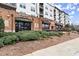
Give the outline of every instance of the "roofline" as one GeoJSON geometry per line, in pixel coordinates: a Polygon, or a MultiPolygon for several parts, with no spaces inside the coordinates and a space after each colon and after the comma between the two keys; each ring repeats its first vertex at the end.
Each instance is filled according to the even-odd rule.
{"type": "Polygon", "coordinates": [[[16,9],[16,7],[12,6],[2,3],[0,3],[2,5],[3,5],[16,9]]]}
{"type": "Polygon", "coordinates": [[[50,5],[52,4],[46,3],[49,5],[57,9],[61,12],[63,12],[67,15],[69,16],[69,14],[64,11],[60,10],[58,7],[54,6],[50,5]]]}

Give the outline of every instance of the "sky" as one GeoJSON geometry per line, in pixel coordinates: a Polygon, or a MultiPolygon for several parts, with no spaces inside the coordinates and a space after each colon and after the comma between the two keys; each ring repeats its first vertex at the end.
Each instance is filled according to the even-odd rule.
{"type": "Polygon", "coordinates": [[[55,6],[64,11],[70,15],[69,17],[71,20],[70,19],[71,23],[78,25],[79,25],[79,3],[54,3],[55,6]]]}

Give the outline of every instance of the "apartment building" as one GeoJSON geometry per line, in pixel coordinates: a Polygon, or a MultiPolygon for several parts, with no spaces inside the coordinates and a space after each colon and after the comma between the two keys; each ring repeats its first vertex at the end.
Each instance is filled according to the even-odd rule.
{"type": "Polygon", "coordinates": [[[63,26],[63,29],[67,23],[68,25],[69,23],[69,19],[70,21],[69,16],[69,15],[63,11],[61,13],[61,19],[60,19],[63,26]]]}
{"type": "Polygon", "coordinates": [[[14,3],[0,3],[0,17],[2,17],[5,23],[5,27],[4,31],[9,32],[13,32],[25,30],[55,30],[61,28],[61,26],[63,26],[69,22],[69,18],[68,14],[67,14],[63,11],[62,11],[56,7],[51,5],[50,3],[16,3],[18,4],[14,3]]]}
{"type": "Polygon", "coordinates": [[[17,9],[16,9],[16,12],[18,12],[20,14],[20,17],[18,17],[19,18],[19,20],[16,20],[16,31],[19,31],[19,30],[43,30],[41,29],[41,20],[37,17],[37,10],[36,10],[37,8],[36,8],[37,6],[36,3],[19,3],[17,4],[17,9]],[[24,19],[24,20],[21,20],[21,19],[24,19]],[[24,18],[23,18],[24,17],[24,18]],[[39,20],[38,20],[39,19],[39,20]],[[21,21],[20,20],[21,20],[21,21]]]}
{"type": "Polygon", "coordinates": [[[53,18],[53,6],[49,5],[51,4],[45,3],[24,3],[26,4],[22,3],[18,3],[20,4],[17,4],[17,10],[16,8],[17,12],[27,13],[26,14],[31,16],[34,17],[38,18],[39,20],[42,24],[39,24],[39,22],[35,23],[34,22],[34,26],[41,28],[43,29],[41,30],[54,30],[55,28],[54,29],[55,26],[53,18]],[[41,19],[41,20],[40,21],[40,19],[41,19]]]}
{"type": "Polygon", "coordinates": [[[55,24],[53,16],[54,12],[53,14],[53,6],[51,4],[47,3],[39,3],[37,6],[38,12],[37,10],[38,17],[44,18],[42,20],[42,29],[45,30],[50,30],[48,29],[52,30],[55,30],[55,24]]]}
{"type": "Polygon", "coordinates": [[[55,23],[56,27],[55,25],[56,29],[57,30],[61,30],[66,26],[64,25],[69,24],[69,15],[63,11],[54,6],[54,17],[55,23]]]}

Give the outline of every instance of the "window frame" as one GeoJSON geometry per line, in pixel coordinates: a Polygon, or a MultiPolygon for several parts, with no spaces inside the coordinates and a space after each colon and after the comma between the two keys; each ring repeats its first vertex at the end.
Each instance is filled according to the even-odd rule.
{"type": "Polygon", "coordinates": [[[35,8],[33,7],[31,7],[31,11],[34,12],[35,12],[35,8]]]}
{"type": "Polygon", "coordinates": [[[24,9],[26,9],[26,6],[22,4],[20,4],[20,7],[24,9]]]}

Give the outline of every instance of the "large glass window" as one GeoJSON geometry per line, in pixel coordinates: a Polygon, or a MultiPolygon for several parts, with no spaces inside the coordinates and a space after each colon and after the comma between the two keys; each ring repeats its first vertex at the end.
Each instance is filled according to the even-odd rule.
{"type": "Polygon", "coordinates": [[[48,7],[46,7],[44,8],[48,10],[48,7]]]}
{"type": "Polygon", "coordinates": [[[35,3],[31,3],[34,5],[35,5],[35,3]]]}
{"type": "Polygon", "coordinates": [[[50,17],[52,17],[52,14],[50,14],[50,17]]]}
{"type": "Polygon", "coordinates": [[[52,12],[51,8],[50,11],[51,12],[52,12]]]}
{"type": "Polygon", "coordinates": [[[35,12],[35,8],[33,7],[31,7],[31,11],[35,12]]]}
{"type": "Polygon", "coordinates": [[[49,24],[43,23],[42,26],[43,31],[44,30],[48,30],[49,28],[49,24]]]}
{"type": "Polygon", "coordinates": [[[47,11],[46,13],[45,11],[45,15],[48,15],[47,11]]]}
{"type": "Polygon", "coordinates": [[[31,22],[23,21],[16,21],[16,31],[28,30],[31,30],[31,22]]]}
{"type": "Polygon", "coordinates": [[[25,4],[20,4],[20,7],[25,9],[26,8],[25,4]]]}

